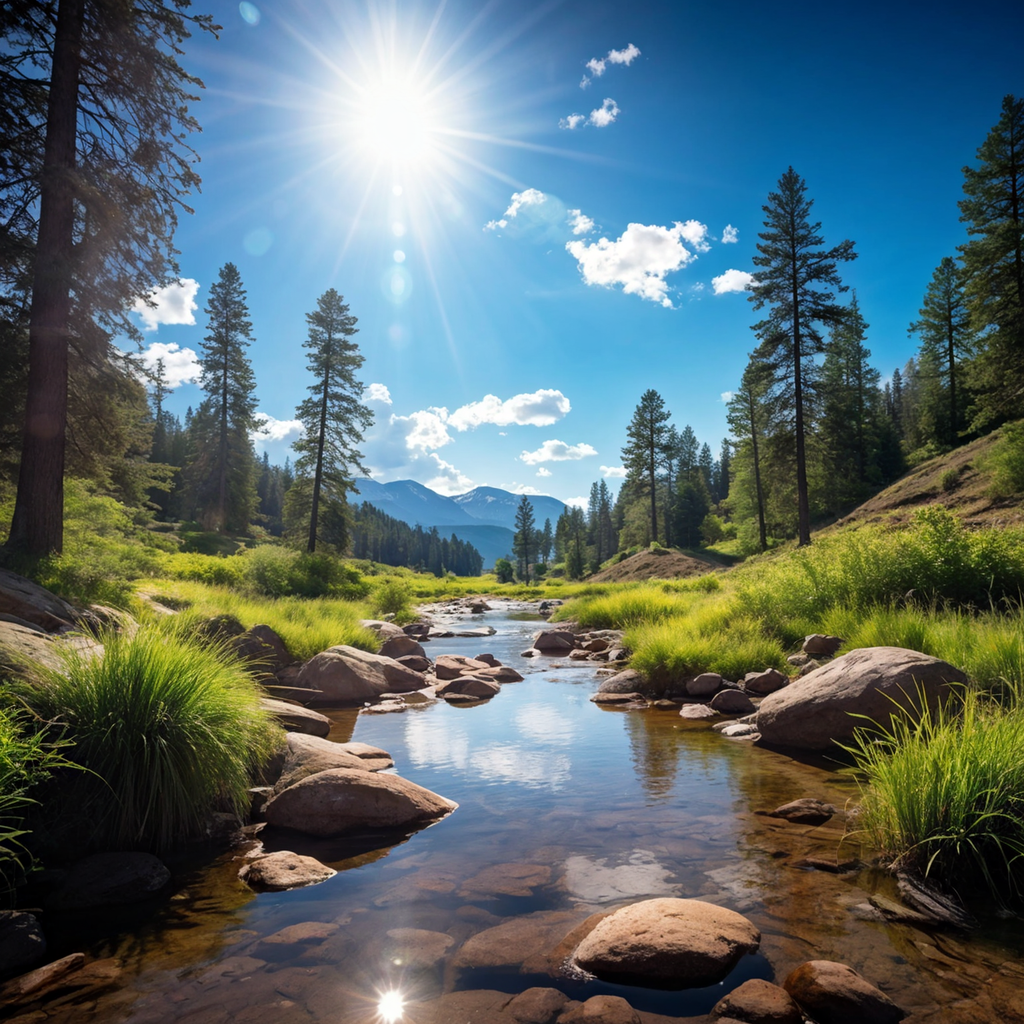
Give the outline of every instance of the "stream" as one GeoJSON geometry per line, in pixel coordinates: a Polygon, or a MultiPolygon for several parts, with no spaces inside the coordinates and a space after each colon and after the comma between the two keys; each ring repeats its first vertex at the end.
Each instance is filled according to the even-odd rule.
{"type": "Polygon", "coordinates": [[[676,711],[603,709],[589,701],[600,680],[593,663],[519,657],[543,622],[523,606],[494,601],[494,611],[449,621],[497,629],[492,637],[437,639],[426,645],[427,655],[491,653],[527,676],[485,703],[462,707],[435,700],[383,715],[320,709],[333,720],[331,739],[363,741],[391,752],[398,773],[460,804],[451,816],[415,834],[320,840],[266,830],[258,837],[267,851],[286,849],[314,856],[339,872],[323,884],[281,893],[255,894],[237,880],[238,853],[170,861],[177,887],[173,896],[156,906],[48,920],[53,958],[76,950],[109,965],[109,984],[16,1010],[21,1021],[223,1024],[336,1024],[432,1020],[441,993],[485,988],[513,994],[535,985],[557,987],[576,1000],[602,993],[621,995],[651,1019],[701,1017],[726,993],[748,978],[781,979],[806,959],[834,959],[849,964],[906,1010],[911,1024],[1024,1021],[1024,926],[992,916],[971,934],[870,920],[864,907],[875,892],[897,899],[890,877],[868,867],[843,875],[799,866],[806,857],[833,863],[871,855],[846,833],[845,811],[859,799],[857,785],[827,762],[807,763],[719,735],[705,722],[685,722],[676,711]],[[682,896],[715,902],[748,916],[763,933],[760,951],[745,958],[722,984],[698,990],[660,991],[547,973],[543,964],[464,963],[457,956],[467,939],[499,924],[520,921],[525,939],[541,930],[562,936],[590,914],[655,896],[682,896]],[[821,797],[841,810],[829,823],[813,829],[758,814],[800,797],[821,797]],[[404,1010],[382,1011],[381,996],[400,991],[404,1010]]]}

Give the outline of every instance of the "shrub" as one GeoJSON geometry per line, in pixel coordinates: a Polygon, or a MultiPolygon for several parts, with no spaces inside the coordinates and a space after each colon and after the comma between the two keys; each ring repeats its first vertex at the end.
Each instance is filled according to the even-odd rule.
{"type": "Polygon", "coordinates": [[[944,492],[950,492],[954,490],[958,484],[961,475],[959,467],[950,467],[943,471],[940,478],[940,486],[944,492]]]}
{"type": "Polygon", "coordinates": [[[992,470],[992,491],[997,496],[1012,496],[1024,493],[1024,421],[1006,425],[1003,430],[1003,436],[990,457],[990,463],[992,470]]]}
{"type": "Polygon", "coordinates": [[[244,578],[248,589],[258,594],[274,597],[283,596],[293,592],[292,581],[298,554],[273,545],[260,545],[244,554],[244,578]]]}
{"type": "Polygon", "coordinates": [[[864,785],[861,824],[877,846],[901,866],[912,868],[952,886],[976,887],[979,882],[998,900],[1021,897],[1024,872],[1024,759],[1019,755],[1024,741],[1024,712],[1019,708],[1002,712],[976,693],[967,691],[958,705],[925,714],[918,723],[906,714],[894,718],[890,728],[866,730],[850,749],[864,785]]]}
{"type": "Polygon", "coordinates": [[[391,615],[398,621],[411,621],[414,617],[411,610],[411,589],[405,581],[397,577],[385,577],[375,586],[372,596],[372,605],[376,614],[384,616],[391,615]]]}
{"type": "Polygon", "coordinates": [[[41,685],[22,690],[25,702],[67,740],[66,758],[86,771],[63,774],[47,794],[43,820],[49,841],[63,844],[73,834],[77,845],[95,849],[163,849],[203,834],[210,813],[219,808],[243,813],[249,804],[248,789],[254,770],[263,764],[276,745],[279,732],[260,708],[255,684],[227,648],[192,643],[173,631],[142,627],[132,636],[106,633],[102,658],[70,648],[61,649],[62,670],[40,669],[41,685]]]}

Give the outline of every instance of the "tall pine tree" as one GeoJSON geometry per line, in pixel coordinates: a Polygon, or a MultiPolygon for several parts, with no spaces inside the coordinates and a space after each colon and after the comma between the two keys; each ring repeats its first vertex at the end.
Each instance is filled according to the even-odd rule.
{"type": "Polygon", "coordinates": [[[347,494],[353,487],[355,473],[365,474],[357,447],[373,419],[372,413],[361,401],[363,386],[354,376],[364,360],[352,338],[357,332],[356,320],[338,292],[332,287],[317,300],[317,309],[305,316],[310,329],[304,345],[310,355],[307,367],[315,381],[308,389],[309,395],[298,407],[296,416],[304,425],[304,435],[293,445],[297,453],[296,470],[303,479],[291,499],[291,517],[296,517],[300,505],[308,509],[306,550],[313,554],[319,537],[331,523],[328,540],[343,550],[347,537],[347,494]]]}
{"type": "Polygon", "coordinates": [[[649,519],[651,541],[658,541],[657,493],[657,478],[664,461],[665,449],[668,438],[670,413],[665,407],[663,398],[652,388],[644,392],[627,429],[627,443],[622,450],[623,463],[634,484],[637,495],[649,495],[649,519]]]}
{"type": "Polygon", "coordinates": [[[846,314],[844,308],[835,302],[832,287],[844,292],[836,265],[856,258],[852,241],[847,240],[832,249],[821,249],[825,239],[820,235],[820,223],[810,223],[809,216],[813,201],[806,197],[806,182],[790,167],[779,180],[778,191],[770,193],[765,207],[765,231],[759,233],[758,254],[753,261],[757,269],[750,298],[756,310],[769,306],[768,316],[753,327],[782,387],[778,397],[793,414],[797,485],[798,541],[802,546],[810,543],[810,513],[807,472],[805,406],[807,402],[806,387],[814,356],[823,350],[824,340],[820,328],[838,325],[846,314]]]}

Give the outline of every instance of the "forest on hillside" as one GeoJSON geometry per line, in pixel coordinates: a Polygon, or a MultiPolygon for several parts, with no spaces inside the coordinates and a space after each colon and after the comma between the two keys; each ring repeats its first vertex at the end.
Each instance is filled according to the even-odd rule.
{"type": "MultiPolygon", "coordinates": [[[[158,523],[181,523],[180,533],[280,541],[311,553],[355,554],[445,572],[479,572],[479,555],[468,544],[403,530],[347,499],[365,469],[359,447],[373,416],[363,401],[356,317],[336,289],[327,289],[305,317],[308,390],[294,415],[305,427],[283,467],[255,456],[257,382],[246,351],[258,337],[238,268],[226,262],[208,295],[199,406],[180,418],[167,410],[168,381],[161,363],[149,371],[130,349],[142,337],[129,315],[135,301],[177,274],[172,232],[198,182],[189,138],[199,127],[187,109],[197,82],[160,53],[213,26],[206,16],[160,16],[113,54],[102,23],[79,25],[77,44],[55,45],[52,22],[41,14],[3,13],[0,186],[0,523],[8,563],[25,565],[63,550],[65,481],[72,477],[93,495],[118,502],[136,531],[158,523]],[[33,53],[52,54],[42,75],[33,53]],[[125,101],[125,82],[146,82],[125,101]]],[[[816,224],[806,182],[790,167],[767,198],[748,298],[763,318],[755,324],[749,361],[728,402],[730,435],[713,448],[673,418],[656,390],[643,393],[623,440],[624,483],[614,498],[604,479],[593,484],[588,509],[572,509],[544,531],[524,512],[512,553],[521,577],[553,556],[575,578],[622,551],[653,543],[690,547],[734,536],[741,552],[762,550],[779,537],[810,543],[810,523],[841,514],[928,456],[946,451],[1021,414],[1024,375],[1024,100],[1008,95],[964,178],[959,207],[966,234],[957,252],[943,255],[921,296],[919,317],[908,326],[918,349],[904,367],[878,368],[871,364],[869,312],[842,283],[842,267],[858,256],[854,240],[835,241],[842,226],[816,224]]]]}

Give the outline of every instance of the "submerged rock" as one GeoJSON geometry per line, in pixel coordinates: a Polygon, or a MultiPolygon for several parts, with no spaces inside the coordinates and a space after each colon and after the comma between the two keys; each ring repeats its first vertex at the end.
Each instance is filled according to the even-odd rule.
{"type": "Polygon", "coordinates": [[[966,684],[965,674],[942,660],[917,652],[893,647],[876,647],[855,650],[831,662],[764,699],[758,709],[756,721],[763,744],[814,750],[826,749],[834,743],[849,743],[856,730],[866,728],[865,718],[887,729],[899,708],[906,709],[915,720],[920,714],[921,694],[932,711],[951,694],[950,684],[966,684]]]}
{"type": "Polygon", "coordinates": [[[802,798],[783,805],[768,813],[770,817],[781,818],[796,824],[804,824],[817,826],[826,823],[836,812],[836,808],[832,805],[813,798],[802,798]]]}
{"type": "Polygon", "coordinates": [[[110,905],[129,904],[143,901],[160,893],[171,881],[170,871],[158,858],[150,854],[138,852],[97,853],[77,862],[68,870],[59,888],[46,899],[46,908],[60,910],[80,910],[110,905]]]}
{"type": "Polygon", "coordinates": [[[719,1001],[713,1008],[710,1015],[714,1019],[730,1019],[758,1024],[802,1024],[802,1015],[796,1003],[785,989],[761,979],[752,979],[745,982],[719,1001]]]}
{"type": "Polygon", "coordinates": [[[682,988],[710,985],[722,980],[745,954],[756,951],[760,942],[760,932],[748,919],[730,910],[698,900],[660,898],[645,901],[620,909],[601,921],[579,945],[572,959],[581,968],[606,980],[638,984],[652,983],[682,988]]]}
{"type": "Polygon", "coordinates": [[[821,1024],[896,1024],[907,1015],[891,999],[847,965],[831,961],[818,960],[804,963],[789,974],[784,983],[785,989],[808,1014],[821,1024]]]}

